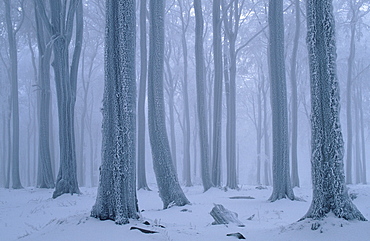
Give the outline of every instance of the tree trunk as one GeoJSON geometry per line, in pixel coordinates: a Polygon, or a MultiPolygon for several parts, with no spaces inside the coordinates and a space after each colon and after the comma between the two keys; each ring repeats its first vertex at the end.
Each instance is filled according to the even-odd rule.
{"type": "Polygon", "coordinates": [[[129,219],[139,219],[136,191],[136,169],[135,165],[136,155],[136,95],[135,62],[136,23],[135,6],[135,0],[107,0],[106,5],[105,67],[105,83],[103,103],[103,133],[102,154],[103,160],[100,172],[100,180],[96,202],[92,209],[91,216],[104,220],[114,220],[116,224],[125,224],[129,222],[129,219]]]}
{"type": "Polygon", "coordinates": [[[50,86],[50,70],[51,48],[50,44],[45,42],[46,41],[50,40],[50,36],[45,33],[39,10],[35,4],[35,14],[37,35],[37,39],[39,54],[39,61],[38,82],[40,90],[39,95],[39,123],[38,158],[37,187],[42,188],[54,188],[54,177],[52,167],[52,161],[53,159],[50,153],[50,135],[49,131],[50,127],[50,94],[51,93],[50,86]]]}
{"type": "Polygon", "coordinates": [[[352,80],[353,64],[355,56],[355,35],[356,27],[355,12],[352,6],[352,16],[350,25],[351,29],[350,52],[349,50],[347,77],[347,98],[346,102],[347,106],[347,149],[346,172],[346,183],[351,185],[352,181],[352,144],[353,146],[352,139],[353,134],[352,131],[352,80]]]}
{"type": "Polygon", "coordinates": [[[362,103],[363,103],[362,86],[362,82],[359,89],[359,109],[360,115],[361,137],[361,141],[362,147],[361,145],[362,161],[362,178],[361,182],[364,184],[367,184],[366,165],[366,151],[365,132],[363,112],[363,108],[362,103]]]}
{"type": "Polygon", "coordinates": [[[163,202],[163,207],[167,208],[173,205],[182,206],[188,204],[189,202],[185,196],[179,184],[172,159],[167,134],[165,122],[163,87],[164,48],[164,16],[165,2],[162,0],[150,0],[150,37],[149,60],[148,83],[148,115],[150,142],[152,148],[153,164],[160,195],[163,202]]]}
{"type": "Polygon", "coordinates": [[[189,107],[188,84],[188,57],[187,48],[186,33],[188,25],[185,21],[183,14],[183,8],[182,4],[180,0],[178,0],[180,8],[180,15],[182,32],[181,36],[182,48],[183,52],[184,72],[182,87],[183,101],[184,109],[183,113],[184,117],[184,135],[183,154],[184,152],[183,161],[183,175],[186,187],[192,186],[191,177],[190,149],[190,112],[189,107]]]}
{"type": "Polygon", "coordinates": [[[140,51],[141,61],[139,94],[138,99],[138,137],[137,135],[138,141],[137,145],[138,151],[137,150],[138,160],[138,173],[137,188],[139,189],[150,190],[147,183],[146,179],[145,156],[145,132],[146,134],[145,125],[145,104],[146,92],[147,66],[147,60],[146,21],[146,15],[147,9],[146,5],[147,1],[145,0],[141,0],[140,3],[140,51]]]}
{"type": "Polygon", "coordinates": [[[222,54],[221,31],[220,4],[220,0],[214,0],[213,3],[213,42],[214,64],[214,95],[213,128],[213,152],[212,161],[213,159],[212,168],[212,180],[213,184],[217,187],[221,186],[221,141],[222,105],[222,54]]]}
{"type": "Polygon", "coordinates": [[[292,188],[300,186],[299,182],[298,169],[297,143],[298,131],[298,106],[297,83],[297,72],[296,74],[297,66],[297,57],[299,41],[300,33],[300,0],[295,0],[295,32],[293,47],[292,57],[291,62],[291,75],[292,101],[292,117],[291,148],[292,178],[292,188]]]}
{"type": "Polygon", "coordinates": [[[366,220],[349,198],[345,184],[344,167],[343,163],[344,145],[339,118],[340,114],[340,100],[339,83],[336,73],[336,54],[335,31],[332,0],[307,0],[307,42],[309,54],[311,93],[311,124],[312,130],[311,147],[312,180],[313,184],[313,198],[310,208],[307,213],[303,218],[321,219],[328,213],[333,212],[337,217],[349,220],[355,219],[362,220],[366,220]]]}
{"type": "Polygon", "coordinates": [[[10,8],[10,0],[4,0],[5,6],[5,13],[6,27],[8,34],[9,51],[11,66],[11,88],[12,110],[12,154],[11,158],[12,162],[12,188],[17,189],[23,188],[20,180],[19,169],[19,114],[18,91],[18,60],[17,56],[16,33],[13,28],[11,17],[10,8]]]}
{"type": "Polygon", "coordinates": [[[270,89],[271,93],[272,125],[273,143],[273,192],[269,200],[273,202],[279,199],[285,198],[294,199],[294,194],[292,189],[290,180],[289,161],[288,125],[287,99],[286,90],[286,83],[284,57],[284,41],[283,0],[270,0],[269,3],[269,42],[269,57],[270,77],[271,85],[270,89]]]}
{"type": "Polygon", "coordinates": [[[209,164],[210,160],[209,155],[209,151],[208,132],[206,105],[205,72],[204,65],[203,32],[204,21],[203,20],[201,1],[194,0],[194,8],[196,21],[195,24],[195,50],[196,72],[197,103],[197,108],[199,128],[200,155],[201,157],[201,171],[203,187],[204,192],[213,186],[210,175],[209,164]]]}

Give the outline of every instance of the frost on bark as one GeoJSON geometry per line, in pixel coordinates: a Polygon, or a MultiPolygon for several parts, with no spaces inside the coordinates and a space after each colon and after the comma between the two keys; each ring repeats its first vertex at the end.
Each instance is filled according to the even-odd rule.
{"type": "Polygon", "coordinates": [[[146,37],[147,39],[146,28],[146,15],[147,9],[146,0],[141,0],[140,3],[140,53],[141,57],[140,59],[141,63],[139,92],[138,101],[138,130],[137,141],[138,149],[137,153],[138,167],[138,173],[137,188],[139,189],[150,190],[146,181],[145,158],[145,104],[146,90],[147,68],[147,44],[146,37]]]}
{"type": "Polygon", "coordinates": [[[82,0],[71,0],[67,1],[55,0],[49,0],[50,10],[50,19],[46,12],[45,1],[39,0],[34,0],[40,13],[45,28],[52,37],[53,47],[53,60],[52,64],[54,71],[58,109],[59,133],[60,157],[60,166],[53,195],[53,199],[65,193],[80,193],[77,180],[75,140],[74,119],[74,111],[76,98],[77,75],[82,43],[83,25],[83,6],[82,0]],[[74,48],[72,52],[72,56],[70,56],[70,45],[74,29],[75,33],[74,48]]]}
{"type": "Polygon", "coordinates": [[[204,191],[206,191],[213,186],[210,175],[209,164],[210,159],[209,156],[208,129],[207,125],[206,104],[205,78],[204,65],[203,33],[203,26],[204,24],[202,12],[201,1],[197,0],[194,0],[195,21],[195,50],[196,72],[197,101],[197,108],[199,128],[200,153],[201,159],[201,172],[202,180],[204,191]]]}
{"type": "Polygon", "coordinates": [[[135,174],[136,142],[136,90],[135,67],[135,45],[136,31],[135,0],[108,0],[106,3],[105,58],[105,84],[103,102],[103,121],[102,164],[100,168],[100,178],[96,202],[91,211],[91,216],[103,220],[114,220],[116,224],[125,224],[129,222],[129,219],[139,219],[136,192],[135,174]]]}
{"type": "Polygon", "coordinates": [[[325,217],[326,213],[333,212],[337,217],[349,220],[355,219],[365,221],[365,217],[361,214],[349,198],[345,184],[344,167],[343,163],[344,145],[339,118],[340,108],[339,84],[336,73],[336,51],[334,18],[333,13],[332,0],[307,0],[307,42],[309,55],[311,94],[311,121],[312,135],[311,142],[312,150],[311,157],[313,189],[313,199],[310,207],[307,213],[303,218],[308,218],[319,219],[325,217]]]}
{"type": "Polygon", "coordinates": [[[283,0],[270,0],[269,3],[269,48],[269,61],[271,85],[270,89],[271,93],[272,124],[273,144],[273,192],[269,200],[274,201],[284,198],[294,199],[294,194],[292,189],[290,179],[289,162],[288,121],[286,83],[284,57],[284,35],[283,12],[283,0]]]}
{"type": "Polygon", "coordinates": [[[214,96],[213,129],[213,137],[212,176],[212,181],[215,186],[220,187],[221,185],[221,133],[222,111],[222,54],[221,33],[220,0],[214,0],[213,3],[213,43],[214,65],[214,96]]]}
{"type": "Polygon", "coordinates": [[[165,209],[173,205],[182,206],[189,203],[179,184],[172,160],[166,128],[164,103],[163,84],[164,56],[164,14],[165,0],[150,0],[150,28],[149,61],[148,84],[148,117],[150,141],[152,149],[153,164],[160,195],[165,209]]]}

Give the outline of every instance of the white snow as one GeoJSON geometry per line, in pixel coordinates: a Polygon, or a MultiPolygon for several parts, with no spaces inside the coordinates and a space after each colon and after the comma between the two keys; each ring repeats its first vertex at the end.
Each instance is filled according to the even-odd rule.
{"type": "MultiPolygon", "coordinates": [[[[96,197],[96,188],[81,188],[82,195],[63,195],[55,200],[51,198],[53,190],[29,188],[17,190],[0,189],[0,240],[98,240],[172,240],[176,241],[201,240],[238,240],[234,237],[226,237],[227,233],[240,232],[245,236],[247,240],[301,240],[370,240],[370,222],[348,221],[336,218],[329,214],[327,218],[318,222],[321,226],[316,230],[311,230],[312,220],[297,222],[308,210],[311,200],[311,188],[294,188],[295,195],[307,201],[299,201],[281,200],[271,203],[267,201],[272,192],[271,188],[259,190],[252,186],[243,186],[240,191],[212,189],[205,193],[202,192],[203,188],[199,186],[183,188],[185,193],[192,204],[182,207],[174,207],[162,211],[162,203],[158,195],[157,189],[153,183],[150,187],[155,191],[138,191],[139,207],[142,217],[141,221],[133,221],[129,224],[120,226],[111,221],[101,221],[89,216],[91,209],[96,197]],[[238,227],[234,225],[211,225],[213,218],[209,215],[214,203],[221,204],[226,208],[237,213],[240,221],[244,223],[246,227],[238,227]],[[144,234],[137,230],[129,230],[134,226],[159,232],[154,234],[144,234]],[[229,199],[234,196],[252,196],[256,199],[229,199]],[[149,221],[151,226],[143,225],[142,221],[149,221]],[[252,220],[246,220],[253,215],[252,220]],[[166,227],[162,228],[157,225],[166,227]]],[[[370,185],[349,186],[351,193],[357,193],[357,198],[353,201],[366,218],[370,219],[370,185]]]]}

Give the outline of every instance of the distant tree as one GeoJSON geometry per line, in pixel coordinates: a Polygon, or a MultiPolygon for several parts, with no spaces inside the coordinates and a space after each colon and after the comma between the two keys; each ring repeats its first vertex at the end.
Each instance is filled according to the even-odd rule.
{"type": "Polygon", "coordinates": [[[221,26],[222,20],[220,16],[220,10],[221,4],[220,0],[214,0],[212,9],[213,29],[213,45],[214,67],[214,99],[213,126],[213,130],[212,169],[212,180],[213,184],[217,187],[221,187],[221,140],[222,104],[222,64],[222,54],[221,31],[221,26]]]}
{"type": "Polygon", "coordinates": [[[91,216],[104,220],[114,220],[116,224],[125,224],[129,222],[129,219],[139,219],[136,192],[135,174],[136,142],[136,94],[135,61],[136,22],[135,5],[136,0],[107,0],[106,5],[105,69],[105,83],[103,103],[103,122],[102,165],[100,168],[100,178],[96,202],[91,211],[91,216]]]}
{"type": "Polygon", "coordinates": [[[286,82],[284,58],[284,32],[283,9],[283,0],[269,0],[269,14],[268,18],[269,24],[269,57],[270,79],[271,83],[270,87],[271,95],[272,122],[273,136],[273,192],[269,200],[273,202],[279,199],[285,198],[294,199],[294,194],[292,189],[290,180],[289,161],[288,125],[287,99],[286,88],[286,82]]]}
{"type": "Polygon", "coordinates": [[[295,0],[295,32],[294,36],[293,49],[291,61],[291,73],[290,77],[291,81],[291,91],[292,89],[291,98],[291,110],[292,120],[291,143],[291,149],[292,169],[291,173],[292,183],[292,187],[299,187],[298,164],[297,146],[298,142],[298,104],[297,81],[297,61],[298,49],[300,34],[300,0],[295,0]]]}
{"type": "Polygon", "coordinates": [[[159,190],[159,194],[163,202],[164,209],[173,205],[182,206],[189,203],[179,184],[174,165],[172,161],[169,143],[166,129],[163,88],[164,54],[164,20],[165,0],[150,0],[150,29],[149,60],[148,83],[148,116],[150,140],[152,151],[154,169],[159,190]]]}
{"type": "Polygon", "coordinates": [[[184,152],[183,159],[183,178],[187,187],[192,186],[191,177],[190,152],[190,116],[189,105],[188,82],[188,52],[186,34],[189,24],[190,17],[189,10],[190,6],[186,6],[184,0],[178,0],[180,10],[181,34],[181,38],[183,59],[184,65],[182,86],[183,102],[184,107],[183,116],[184,123],[183,126],[184,133],[183,154],[184,152]],[[182,5],[184,1],[184,6],[182,5]]]}
{"type": "Polygon", "coordinates": [[[139,85],[138,108],[138,131],[137,142],[138,148],[137,152],[138,172],[137,188],[139,189],[150,190],[146,181],[145,160],[145,107],[146,91],[147,69],[148,69],[147,62],[147,46],[146,21],[147,11],[146,0],[141,0],[140,3],[140,59],[141,63],[140,68],[140,81],[139,85]]]}
{"type": "Polygon", "coordinates": [[[200,0],[194,0],[194,9],[196,22],[195,23],[195,50],[196,72],[197,106],[197,114],[199,126],[200,155],[201,157],[201,172],[202,180],[204,191],[206,191],[213,186],[210,175],[209,164],[210,159],[209,156],[208,128],[207,123],[206,96],[205,83],[204,55],[203,42],[203,28],[204,23],[203,18],[201,2],[200,0]]]}
{"type": "Polygon", "coordinates": [[[340,100],[339,83],[336,72],[336,55],[335,24],[333,12],[332,0],[307,0],[307,42],[309,55],[311,94],[311,129],[312,127],[311,150],[312,178],[313,186],[313,197],[311,205],[307,213],[303,218],[309,218],[318,219],[324,217],[327,213],[332,212],[338,217],[350,220],[355,219],[365,221],[365,218],[356,207],[349,198],[345,182],[343,159],[344,149],[344,145],[339,118],[340,114],[340,100]]]}
{"type": "Polygon", "coordinates": [[[8,41],[9,47],[11,79],[11,96],[12,130],[12,139],[11,143],[12,149],[11,159],[12,167],[12,188],[17,189],[23,188],[20,180],[19,171],[19,109],[18,86],[18,65],[17,46],[16,35],[22,25],[24,18],[24,13],[22,13],[22,19],[15,27],[12,20],[11,13],[11,6],[10,0],[4,0],[5,10],[5,21],[7,32],[8,41]]]}

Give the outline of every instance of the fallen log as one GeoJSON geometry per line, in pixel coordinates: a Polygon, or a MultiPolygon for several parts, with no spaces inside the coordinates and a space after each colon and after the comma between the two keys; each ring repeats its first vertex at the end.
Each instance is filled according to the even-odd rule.
{"type": "Polygon", "coordinates": [[[227,224],[232,223],[236,224],[240,227],[244,227],[245,226],[238,218],[238,217],[237,213],[231,211],[223,207],[223,205],[219,204],[213,204],[215,205],[211,211],[210,214],[214,219],[215,220],[212,224],[212,225],[223,224],[227,224]]]}

